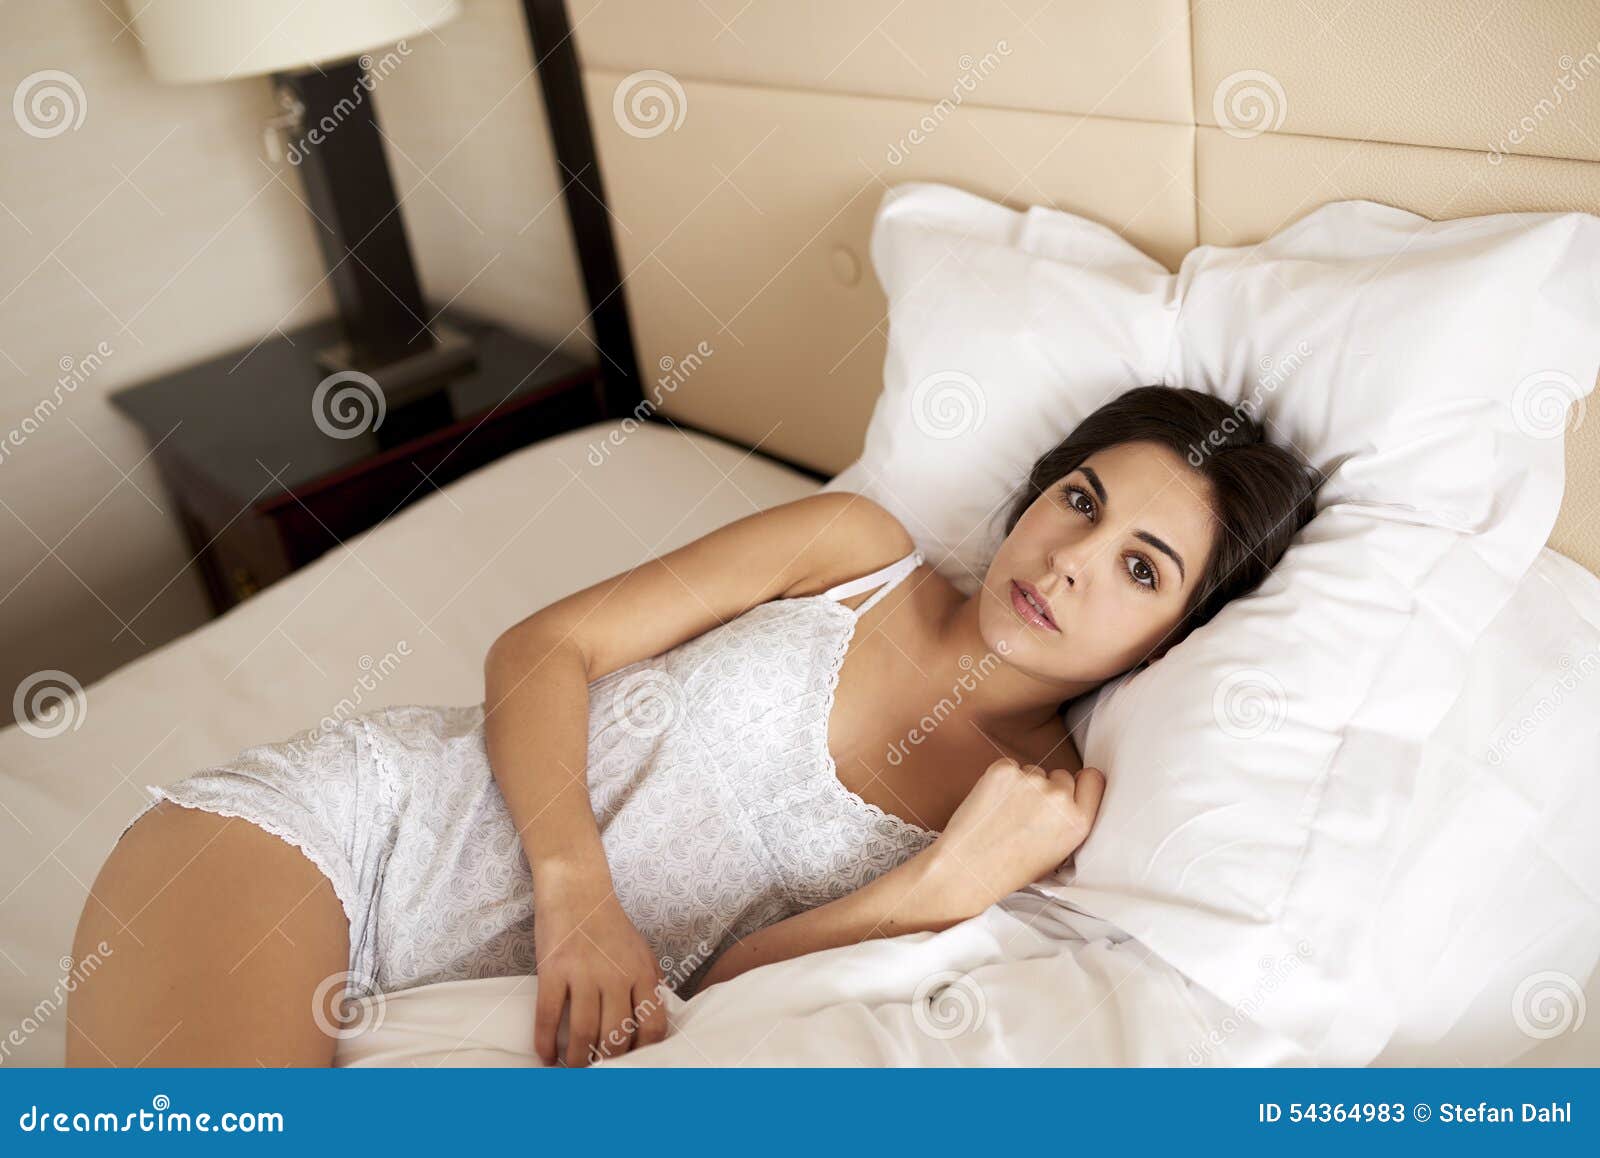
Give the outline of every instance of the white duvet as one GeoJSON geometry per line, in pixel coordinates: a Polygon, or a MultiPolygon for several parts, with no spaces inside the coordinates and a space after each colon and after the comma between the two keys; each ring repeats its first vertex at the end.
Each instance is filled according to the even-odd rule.
{"type": "MultiPolygon", "coordinates": [[[[1547,549],[1471,652],[1469,679],[1448,718],[1429,736],[1412,779],[1396,774],[1397,797],[1386,805],[1409,832],[1404,861],[1390,877],[1376,921],[1375,992],[1395,1009],[1397,1030],[1382,1049],[1355,1059],[1326,1039],[1308,1044],[1269,1027],[1297,1000],[1310,971],[1296,955],[1250,959],[1230,985],[1244,996],[1226,1003],[1127,933],[1091,915],[1046,883],[1011,895],[980,916],[942,932],[871,941],[765,966],[685,1000],[670,1000],[668,1039],[606,1065],[1111,1065],[1508,1064],[1539,1046],[1540,1064],[1600,1063],[1600,1016],[1587,1016],[1600,952],[1600,856],[1592,834],[1600,813],[1600,580],[1547,549]],[[1503,737],[1487,757],[1467,735],[1503,737]],[[1448,901],[1465,890],[1473,904],[1448,901]]],[[[340,1065],[533,1065],[534,977],[447,983],[379,996],[363,1003],[336,1057],[340,1065]]]]}
{"type": "MultiPolygon", "coordinates": [[[[169,782],[266,737],[289,734],[349,693],[356,658],[411,638],[415,655],[382,686],[384,702],[465,703],[481,692],[481,655],[497,630],[527,609],[638,562],[645,540],[589,533],[622,510],[642,528],[677,525],[664,551],[747,510],[813,492],[812,482],[707,438],[639,429],[608,466],[508,537],[504,512],[510,496],[558,492],[584,467],[585,445],[605,428],[587,428],[508,457],[419,504],[204,628],[91,686],[82,725],[44,741],[15,728],[0,731],[0,792],[13,821],[0,848],[0,1024],[6,1065],[60,1065],[66,1031],[59,980],[84,892],[129,814],[144,801],[136,782],[169,782]],[[371,575],[384,574],[395,598],[374,598],[371,575]],[[582,538],[582,553],[547,549],[582,538]]],[[[669,1008],[669,1039],[607,1065],[1010,1064],[1088,1065],[1301,1064],[1310,1060],[1116,930],[1030,893],[1021,893],[948,931],[881,940],[766,966],[669,1008]]],[[[1600,643],[1600,580],[1547,551],[1498,637],[1508,662],[1483,665],[1459,710],[1500,734],[1526,716],[1538,724],[1490,771],[1571,785],[1553,808],[1574,871],[1526,896],[1527,858],[1482,853],[1481,911],[1431,912],[1413,897],[1394,896],[1390,928],[1434,922],[1455,932],[1439,958],[1417,959],[1411,942],[1392,946],[1397,990],[1417,1016],[1377,1061],[1429,1064],[1600,1063],[1600,985],[1593,976],[1600,854],[1592,837],[1600,779],[1600,643]],[[1561,919],[1562,936],[1541,943],[1504,936],[1504,915],[1561,919]],[[1533,661],[1567,653],[1562,685],[1533,661]]],[[[533,977],[426,986],[373,999],[337,1052],[340,1065],[532,1065],[533,977]]],[[[1447,773],[1465,757],[1445,735],[1430,745],[1433,790],[1408,817],[1441,835],[1467,830],[1445,825],[1461,786],[1447,773]]]]}
{"type": "MultiPolygon", "coordinates": [[[[1297,1064],[1301,1058],[1109,926],[1023,891],[976,918],[941,932],[871,941],[758,968],[687,1000],[668,995],[668,1038],[603,1065],[664,1066],[1096,1066],[1297,1064]]],[[[440,983],[364,999],[354,1011],[335,1063],[341,1066],[539,1066],[532,1044],[537,977],[514,977],[440,983]]]]}

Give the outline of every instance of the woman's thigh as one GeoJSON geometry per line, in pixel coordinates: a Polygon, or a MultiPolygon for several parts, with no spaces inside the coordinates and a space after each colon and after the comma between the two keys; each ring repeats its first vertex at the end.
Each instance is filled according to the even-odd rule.
{"type": "Polygon", "coordinates": [[[140,818],[119,841],[97,876],[79,922],[72,955],[78,963],[97,957],[97,967],[69,994],[67,1064],[107,1066],[226,1065],[312,1066],[332,1064],[343,974],[348,967],[349,925],[329,880],[292,845],[250,823],[162,801],[140,818]]]}

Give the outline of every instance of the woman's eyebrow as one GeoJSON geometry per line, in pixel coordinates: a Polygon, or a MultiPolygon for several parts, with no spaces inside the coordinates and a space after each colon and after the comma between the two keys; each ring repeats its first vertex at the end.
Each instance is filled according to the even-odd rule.
{"type": "MultiPolygon", "coordinates": [[[[1168,555],[1174,562],[1180,571],[1180,583],[1186,580],[1186,570],[1181,556],[1165,542],[1149,532],[1139,530],[1134,532],[1135,536],[1168,555]]],[[[1077,468],[1086,477],[1103,508],[1108,506],[1107,492],[1097,473],[1090,467],[1084,465],[1077,468]]]]}
{"type": "Polygon", "coordinates": [[[1185,570],[1182,558],[1167,544],[1162,540],[1150,533],[1142,530],[1138,530],[1133,533],[1137,537],[1170,556],[1176,564],[1180,572],[1180,582],[1185,580],[1185,570]]]}
{"type": "Polygon", "coordinates": [[[1088,480],[1102,506],[1107,505],[1107,493],[1097,473],[1091,468],[1085,465],[1078,468],[1088,480]]]}

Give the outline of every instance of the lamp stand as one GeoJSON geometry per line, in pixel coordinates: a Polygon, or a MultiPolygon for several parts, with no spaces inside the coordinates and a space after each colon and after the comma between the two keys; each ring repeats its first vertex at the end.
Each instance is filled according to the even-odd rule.
{"type": "Polygon", "coordinates": [[[300,172],[314,230],[326,264],[338,308],[342,341],[317,352],[317,361],[330,373],[352,371],[375,379],[389,408],[436,406],[445,399],[439,388],[477,362],[471,338],[457,328],[429,321],[384,150],[376,111],[360,60],[353,58],[322,67],[273,74],[279,101],[295,114],[288,155],[300,172]]]}

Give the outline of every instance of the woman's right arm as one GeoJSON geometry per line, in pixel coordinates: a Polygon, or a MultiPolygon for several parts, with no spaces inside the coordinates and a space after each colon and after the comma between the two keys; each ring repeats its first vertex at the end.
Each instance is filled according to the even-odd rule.
{"type": "Polygon", "coordinates": [[[572,639],[526,630],[495,643],[486,662],[485,741],[491,769],[518,832],[533,877],[538,984],[534,1050],[548,1064],[554,1064],[561,1009],[571,1000],[566,1063],[584,1065],[592,1050],[606,1055],[607,1037],[622,1037],[632,1017],[638,1045],[659,1041],[665,1032],[664,1010],[656,1000],[642,1006],[641,999],[652,994],[660,975],[649,949],[617,902],[589,798],[585,770],[589,678],[583,652],[572,639]]]}
{"type": "Polygon", "coordinates": [[[662,653],[771,599],[810,594],[904,556],[914,545],[898,521],[871,500],[846,492],[827,491],[746,516],[684,546],[559,600],[509,628],[492,644],[485,663],[485,737],[491,769],[519,834],[533,877],[539,982],[535,1049],[547,1063],[553,1062],[561,1009],[570,1003],[567,1064],[579,1065],[591,1054],[610,1056],[665,1035],[665,1010],[657,989],[661,972],[648,945],[628,920],[615,895],[589,796],[587,778],[588,684],[630,663],[662,653]]]}

